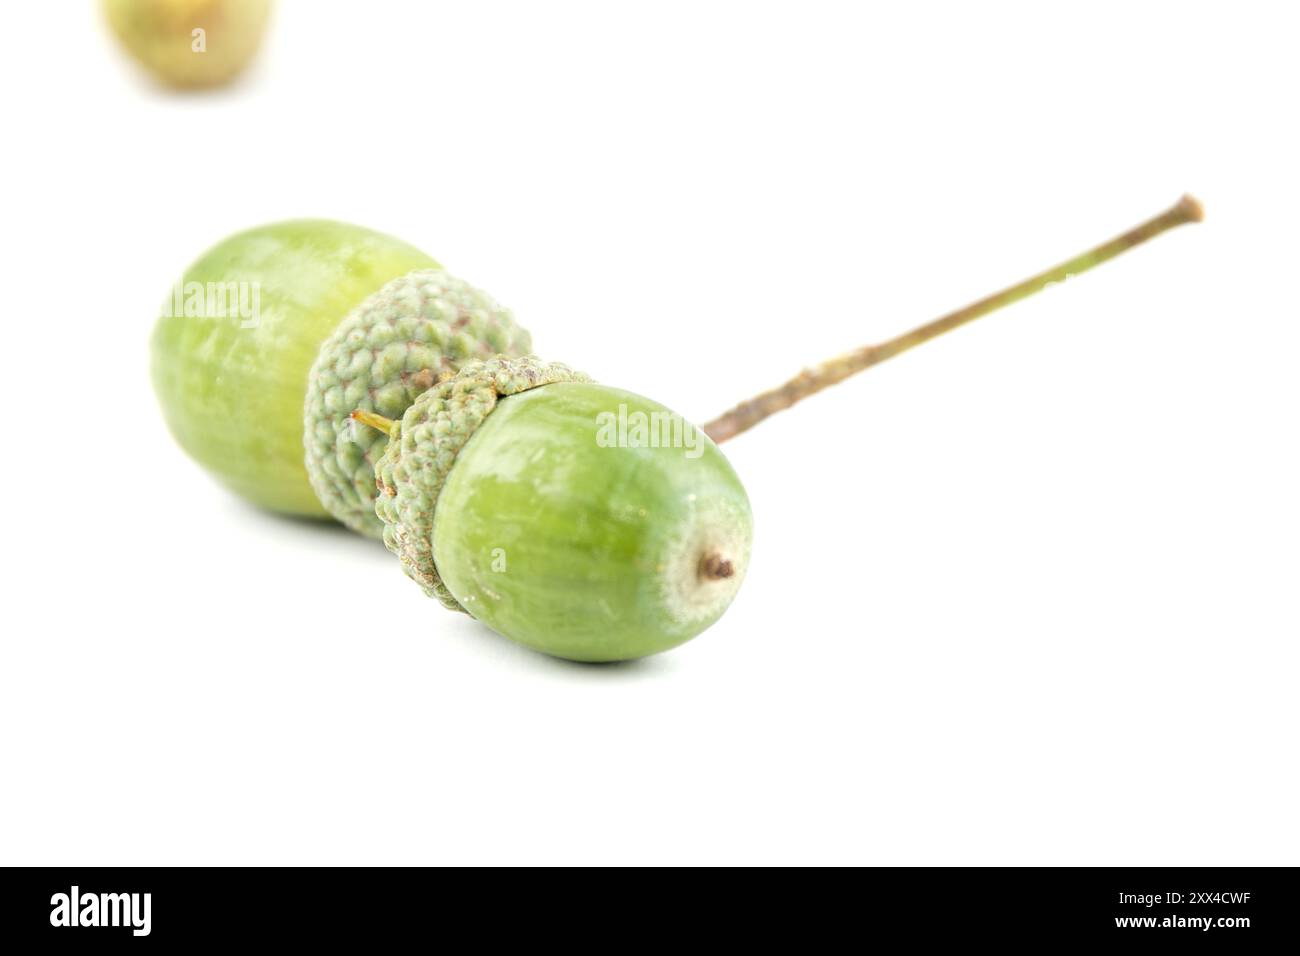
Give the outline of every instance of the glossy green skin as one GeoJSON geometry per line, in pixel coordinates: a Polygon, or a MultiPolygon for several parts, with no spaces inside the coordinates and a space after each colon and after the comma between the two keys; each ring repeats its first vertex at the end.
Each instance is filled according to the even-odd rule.
{"type": "Polygon", "coordinates": [[[259,323],[255,328],[242,328],[240,316],[210,317],[162,316],[152,337],[152,378],[169,427],[182,447],[225,485],[255,504],[288,514],[327,517],[310,485],[304,465],[303,424],[308,371],[323,342],[352,308],[391,279],[416,269],[437,267],[435,260],[400,240],[350,224],[322,220],[298,220],[269,225],[232,236],[210,250],[188,270],[180,282],[246,282],[259,284],[259,323]]]}
{"type": "Polygon", "coordinates": [[[595,438],[595,417],[625,402],[630,411],[666,411],[663,406],[631,393],[594,384],[558,383],[503,398],[462,449],[438,498],[433,529],[434,560],[442,579],[464,608],[495,631],[544,653],[579,661],[627,660],[663,651],[686,641],[713,623],[726,608],[744,572],[731,583],[725,600],[703,618],[683,623],[664,602],[662,577],[674,550],[707,510],[706,522],[714,523],[721,508],[723,531],[741,544],[733,558],[747,563],[752,521],[747,496],[736,473],[717,447],[701,434],[703,455],[689,460],[680,448],[599,447],[595,438]]]}

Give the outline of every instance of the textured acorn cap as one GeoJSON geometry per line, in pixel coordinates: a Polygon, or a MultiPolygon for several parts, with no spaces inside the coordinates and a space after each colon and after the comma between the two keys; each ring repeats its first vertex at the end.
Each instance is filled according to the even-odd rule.
{"type": "Polygon", "coordinates": [[[498,355],[519,356],[531,350],[530,335],[516,323],[511,313],[483,292],[439,269],[426,269],[397,277],[362,302],[347,316],[321,348],[309,374],[304,416],[305,464],[311,484],[326,511],[349,528],[375,538],[385,535],[383,525],[375,513],[375,466],[389,441],[386,434],[350,420],[353,411],[372,412],[389,419],[400,419],[420,395],[465,364],[498,355]]]}
{"type": "Polygon", "coordinates": [[[376,467],[379,494],[374,509],[384,524],[383,539],[388,549],[397,555],[406,574],[449,609],[465,611],[442,582],[434,563],[432,539],[435,507],[442,487],[462,448],[495,407],[499,398],[557,382],[588,382],[592,379],[559,363],[547,363],[532,356],[514,359],[502,357],[464,366],[457,374],[422,393],[393,427],[393,436],[376,467]]]}

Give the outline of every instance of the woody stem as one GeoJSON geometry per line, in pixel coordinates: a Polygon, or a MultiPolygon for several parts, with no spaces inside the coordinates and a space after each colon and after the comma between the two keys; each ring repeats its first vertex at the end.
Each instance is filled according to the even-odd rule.
{"type": "Polygon", "coordinates": [[[743,402],[703,426],[703,430],[716,442],[720,443],[736,436],[769,417],[838,382],[971,321],[1032,295],[1050,285],[1086,271],[1179,225],[1202,220],[1202,205],[1190,195],[1184,195],[1173,207],[1116,237],[1032,277],[879,344],[866,346],[841,355],[801,372],[783,384],[743,402]]]}

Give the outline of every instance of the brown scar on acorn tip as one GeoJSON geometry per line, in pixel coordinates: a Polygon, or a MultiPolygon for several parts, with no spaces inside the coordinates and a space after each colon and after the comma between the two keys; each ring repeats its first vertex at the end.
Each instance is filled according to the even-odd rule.
{"type": "Polygon", "coordinates": [[[723,580],[734,576],[734,567],[731,561],[724,558],[716,552],[710,552],[701,558],[699,569],[700,576],[707,580],[723,580]]]}

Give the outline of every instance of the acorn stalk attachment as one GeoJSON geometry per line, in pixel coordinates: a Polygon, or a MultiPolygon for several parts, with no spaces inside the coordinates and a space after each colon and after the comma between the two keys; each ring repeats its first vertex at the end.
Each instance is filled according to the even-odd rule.
{"type": "Polygon", "coordinates": [[[382,433],[390,438],[396,437],[400,430],[398,422],[375,413],[356,408],[350,415],[351,419],[382,433]]]}

